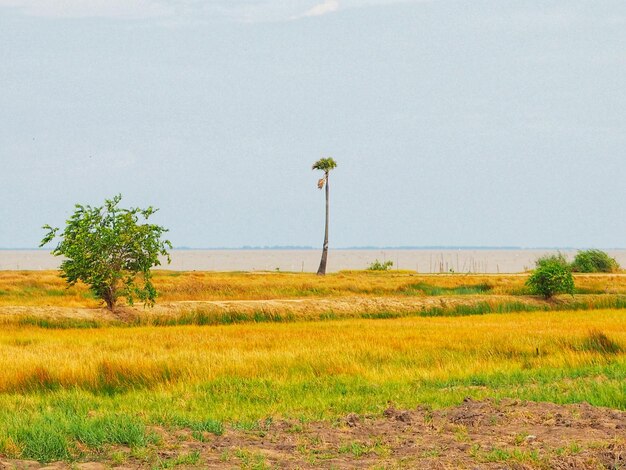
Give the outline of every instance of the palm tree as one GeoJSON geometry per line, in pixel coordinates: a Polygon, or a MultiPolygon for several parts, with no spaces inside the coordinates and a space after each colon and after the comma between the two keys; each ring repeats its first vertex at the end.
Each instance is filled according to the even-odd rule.
{"type": "Polygon", "coordinates": [[[328,254],[328,238],[329,216],[329,172],[338,166],[332,158],[322,158],[313,164],[312,169],[315,170],[320,170],[324,172],[324,176],[318,182],[318,188],[321,189],[325,187],[326,204],[325,221],[325,231],[322,255],[319,267],[317,273],[319,275],[325,275],[326,271],[327,258],[328,254]]]}

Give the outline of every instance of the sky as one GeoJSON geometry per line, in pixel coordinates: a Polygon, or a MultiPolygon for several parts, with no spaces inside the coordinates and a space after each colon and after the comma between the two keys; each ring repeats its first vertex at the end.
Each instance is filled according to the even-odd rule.
{"type": "Polygon", "coordinates": [[[431,246],[626,247],[626,3],[622,0],[205,0],[0,0],[0,248],[35,248],[43,236],[42,224],[62,226],[76,203],[96,205],[121,192],[124,205],[160,208],[154,220],[167,227],[173,245],[198,248],[289,245],[322,246],[325,197],[310,166],[319,158],[331,156],[339,163],[330,178],[331,211],[330,246],[431,246]]]}

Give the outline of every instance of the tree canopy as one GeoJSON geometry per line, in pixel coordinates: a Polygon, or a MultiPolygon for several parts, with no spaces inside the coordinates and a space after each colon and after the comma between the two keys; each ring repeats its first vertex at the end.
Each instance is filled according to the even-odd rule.
{"type": "Polygon", "coordinates": [[[48,231],[41,243],[40,247],[50,243],[59,235],[60,241],[52,252],[53,255],[66,257],[61,264],[62,275],[70,286],[80,281],[88,285],[96,297],[104,301],[110,310],[114,310],[118,299],[124,297],[131,306],[136,298],[150,306],[154,304],[158,294],[151,281],[151,268],[160,265],[159,256],[164,256],[170,262],[168,250],[172,248],[170,241],[160,239],[167,229],[158,225],[146,223],[157,210],[152,207],[123,209],[118,206],[123,196],[118,195],[98,207],[76,204],[74,213],[67,221],[65,229],[59,234],[59,228],[54,228],[49,225],[42,227],[48,231]]]}
{"type": "Polygon", "coordinates": [[[563,262],[564,257],[556,256],[551,257],[546,257],[542,258],[536,262],[536,268],[526,282],[527,287],[532,294],[543,295],[547,300],[557,294],[564,293],[573,295],[575,291],[574,281],[570,266],[563,262]]]}
{"type": "Polygon", "coordinates": [[[336,168],[337,164],[334,160],[335,159],[328,157],[330,158],[324,158],[320,159],[313,164],[312,169],[315,170],[322,170],[320,171],[328,172],[333,169],[336,168]]]}

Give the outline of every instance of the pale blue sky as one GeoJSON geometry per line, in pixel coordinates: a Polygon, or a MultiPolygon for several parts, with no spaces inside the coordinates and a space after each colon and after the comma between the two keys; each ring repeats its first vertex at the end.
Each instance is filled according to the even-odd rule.
{"type": "Polygon", "coordinates": [[[400,1],[386,0],[57,0],[0,0],[0,247],[35,247],[42,236],[41,224],[62,225],[76,202],[96,204],[119,192],[127,204],[160,207],[159,222],[169,227],[171,241],[178,246],[205,247],[253,245],[321,245],[323,230],[323,193],[315,188],[318,176],[309,167],[319,157],[333,156],[340,164],[331,179],[331,246],[380,245],[434,245],[626,247],[626,2],[622,0],[464,0],[400,1]]]}

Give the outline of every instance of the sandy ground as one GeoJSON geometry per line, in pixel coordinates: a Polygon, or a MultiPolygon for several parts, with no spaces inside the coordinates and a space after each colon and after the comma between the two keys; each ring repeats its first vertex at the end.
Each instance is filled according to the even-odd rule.
{"type": "MultiPolygon", "coordinates": [[[[331,250],[329,257],[328,272],[353,269],[364,269],[376,259],[393,261],[393,268],[428,273],[451,272],[506,273],[521,272],[533,267],[536,259],[547,253],[553,253],[557,250],[474,250],[468,249],[446,250],[331,250]]],[[[162,267],[173,270],[224,271],[263,271],[316,272],[320,258],[320,250],[172,250],[172,263],[162,267]]],[[[59,268],[60,260],[43,250],[0,250],[0,270],[46,270],[59,268]]],[[[626,267],[626,250],[613,250],[608,252],[622,265],[626,267]]],[[[563,250],[564,254],[573,259],[575,251],[563,250]]]]}
{"type": "Polygon", "coordinates": [[[387,311],[397,313],[406,313],[430,309],[434,307],[449,308],[459,305],[474,305],[481,302],[487,302],[495,305],[508,302],[515,302],[536,305],[544,305],[545,301],[535,298],[505,295],[462,295],[458,296],[391,297],[352,296],[348,297],[264,300],[206,301],[187,301],[167,303],[155,306],[153,310],[146,314],[157,315],[179,313],[195,310],[253,313],[260,310],[267,313],[279,313],[290,312],[297,316],[318,315],[330,312],[340,315],[344,314],[348,315],[355,312],[364,313],[378,313],[387,311]]]}
{"type": "MultiPolygon", "coordinates": [[[[459,406],[435,411],[422,408],[411,410],[396,410],[391,404],[382,417],[349,415],[333,423],[325,422],[302,423],[294,421],[265,422],[253,431],[228,429],[221,437],[210,434],[194,435],[185,429],[174,432],[157,429],[164,441],[150,462],[134,460],[131,456],[122,463],[100,462],[43,465],[30,461],[0,461],[4,468],[35,469],[66,469],[71,468],[95,470],[107,468],[134,469],[155,468],[154,461],[167,465],[178,457],[195,453],[198,457],[194,464],[183,464],[176,468],[245,468],[326,469],[387,468],[446,469],[599,469],[617,469],[626,467],[626,413],[585,404],[561,405],[504,400],[498,403],[490,401],[467,400],[459,406]]],[[[127,452],[131,450],[122,448],[113,450],[127,452]]]]}

